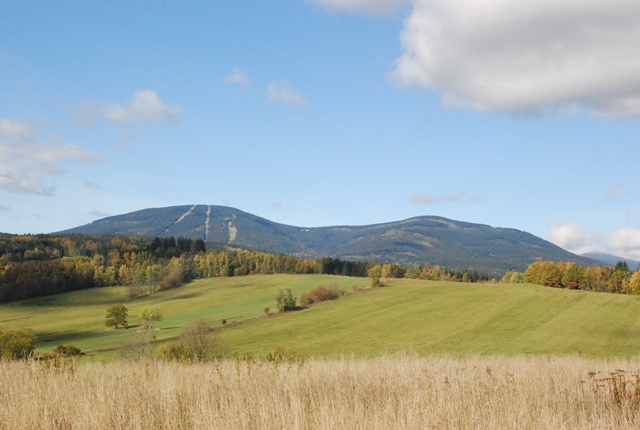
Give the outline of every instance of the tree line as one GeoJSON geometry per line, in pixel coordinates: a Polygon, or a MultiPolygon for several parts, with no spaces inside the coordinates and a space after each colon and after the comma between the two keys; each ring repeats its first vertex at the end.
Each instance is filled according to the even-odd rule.
{"type": "Polygon", "coordinates": [[[586,266],[570,262],[558,262],[538,261],[529,265],[524,273],[518,272],[507,272],[501,280],[506,283],[531,283],[551,287],[628,294],[640,294],[640,267],[634,273],[628,266],[626,262],[619,262],[614,266],[586,266]]]}
{"type": "Polygon", "coordinates": [[[231,248],[207,251],[204,241],[185,238],[161,237],[151,239],[135,236],[110,236],[77,234],[61,236],[37,235],[16,235],[0,234],[0,302],[9,302],[95,287],[118,286],[128,286],[131,297],[137,297],[176,287],[195,279],[260,274],[324,274],[359,277],[368,277],[372,270],[382,278],[406,278],[474,282],[490,280],[490,276],[473,271],[460,271],[428,265],[410,267],[400,264],[369,261],[348,261],[335,258],[307,259],[253,250],[231,248]]]}

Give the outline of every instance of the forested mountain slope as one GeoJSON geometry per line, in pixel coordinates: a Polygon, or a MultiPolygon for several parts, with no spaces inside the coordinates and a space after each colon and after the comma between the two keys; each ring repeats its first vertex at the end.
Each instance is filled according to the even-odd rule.
{"type": "Polygon", "coordinates": [[[417,217],[401,221],[362,226],[341,226],[306,228],[279,224],[234,208],[219,206],[194,205],[142,210],[123,215],[109,217],[59,233],[112,234],[184,237],[239,245],[266,251],[311,258],[328,256],[354,260],[371,260],[416,264],[430,263],[452,268],[466,268],[499,275],[510,270],[524,271],[529,264],[537,260],[570,261],[588,265],[594,264],[593,260],[578,256],[531,234],[519,230],[457,221],[431,216],[417,217]]]}

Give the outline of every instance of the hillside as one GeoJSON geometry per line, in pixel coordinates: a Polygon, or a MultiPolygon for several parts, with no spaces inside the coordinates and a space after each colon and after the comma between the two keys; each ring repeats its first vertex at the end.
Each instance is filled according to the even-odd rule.
{"type": "Polygon", "coordinates": [[[105,218],[86,225],[70,229],[59,233],[111,234],[184,237],[244,246],[266,251],[303,257],[318,258],[327,256],[355,260],[369,260],[438,265],[453,268],[466,268],[499,275],[511,270],[523,271],[531,263],[538,260],[572,261],[587,265],[595,264],[593,260],[575,255],[531,234],[519,230],[457,221],[435,216],[423,216],[401,221],[362,226],[338,226],[309,228],[284,225],[233,208],[221,206],[194,205],[140,210],[127,214],[105,218]]]}
{"type": "Polygon", "coordinates": [[[464,284],[438,281],[390,280],[389,287],[365,291],[368,279],[317,275],[257,275],[245,277],[217,278],[195,281],[185,286],[133,300],[129,299],[125,287],[100,288],[0,305],[0,326],[33,328],[39,337],[38,351],[50,351],[60,344],[72,344],[84,350],[117,347],[136,337],[139,311],[147,306],[160,309],[164,317],[157,324],[156,339],[164,340],[178,336],[192,320],[210,318],[214,327],[221,327],[223,318],[229,323],[220,333],[229,347],[229,354],[251,352],[260,357],[279,346],[306,354],[322,356],[352,353],[365,356],[404,351],[427,355],[434,353],[471,354],[579,354],[594,357],[627,356],[637,358],[639,351],[640,303],[636,296],[565,290],[529,285],[464,284]],[[296,297],[319,285],[334,285],[351,293],[356,285],[361,292],[303,310],[265,318],[264,307],[275,308],[275,296],[280,288],[291,288],[296,297]],[[105,310],[114,303],[124,303],[129,309],[131,330],[116,330],[104,327],[105,310]]]}

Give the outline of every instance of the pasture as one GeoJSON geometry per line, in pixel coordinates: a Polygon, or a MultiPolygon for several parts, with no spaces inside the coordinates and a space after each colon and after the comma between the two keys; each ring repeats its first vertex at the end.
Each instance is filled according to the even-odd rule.
{"type": "Polygon", "coordinates": [[[200,280],[176,289],[133,300],[127,298],[127,288],[117,287],[86,290],[0,306],[0,325],[32,328],[39,336],[38,352],[50,351],[60,344],[72,344],[86,351],[118,348],[137,333],[138,312],[147,305],[162,310],[163,318],[157,325],[156,336],[160,341],[177,337],[192,320],[209,318],[219,328],[223,319],[230,323],[219,332],[231,353],[262,355],[279,347],[296,350],[299,354],[328,357],[354,354],[360,357],[373,357],[389,353],[406,352],[426,355],[437,353],[459,355],[478,354],[489,355],[565,354],[592,357],[636,357],[640,355],[640,297],[633,296],[562,290],[530,285],[474,284],[409,280],[390,280],[388,287],[366,290],[369,279],[313,275],[259,275],[251,276],[200,280]],[[336,301],[321,303],[306,309],[264,318],[264,309],[268,307],[276,313],[275,297],[279,288],[291,288],[296,296],[319,285],[336,285],[350,293],[336,301]],[[124,303],[129,309],[130,328],[125,330],[109,328],[104,325],[105,309],[113,303],[124,303]],[[353,295],[353,286],[361,290],[353,295]]]}

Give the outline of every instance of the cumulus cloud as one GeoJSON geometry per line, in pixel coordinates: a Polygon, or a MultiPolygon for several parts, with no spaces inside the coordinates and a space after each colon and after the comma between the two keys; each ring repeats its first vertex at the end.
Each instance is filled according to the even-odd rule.
{"type": "Polygon", "coordinates": [[[402,6],[409,3],[409,0],[308,0],[326,8],[331,11],[343,10],[351,13],[362,12],[378,15],[385,15],[393,12],[402,6]]]}
{"type": "Polygon", "coordinates": [[[569,250],[577,254],[581,254],[602,249],[602,245],[604,237],[598,232],[586,228],[577,224],[565,222],[560,222],[551,226],[549,230],[549,241],[561,247],[569,250]]]}
{"type": "Polygon", "coordinates": [[[237,68],[235,68],[233,72],[225,77],[225,83],[229,84],[245,86],[249,84],[249,78],[244,72],[237,68]]]}
{"type": "Polygon", "coordinates": [[[444,203],[449,202],[456,202],[464,200],[469,200],[477,203],[481,203],[483,201],[479,197],[473,196],[463,192],[452,194],[435,195],[431,194],[417,192],[412,194],[409,198],[410,202],[416,205],[427,205],[444,203]]]}
{"type": "Polygon", "coordinates": [[[269,99],[275,102],[286,104],[298,107],[307,107],[307,101],[301,93],[292,90],[286,80],[278,83],[272,82],[268,84],[267,90],[269,99]]]}
{"type": "Polygon", "coordinates": [[[607,240],[607,245],[612,254],[631,258],[635,260],[640,260],[640,230],[630,227],[623,227],[615,230],[610,233],[607,240]]]}
{"type": "Polygon", "coordinates": [[[132,98],[128,103],[122,104],[111,104],[101,101],[95,100],[81,106],[77,113],[77,117],[80,122],[88,125],[93,124],[96,118],[103,118],[111,122],[119,124],[135,124],[153,122],[177,122],[179,118],[183,113],[183,109],[178,106],[170,106],[163,102],[155,92],[148,90],[141,90],[135,92],[132,98]]]}
{"type": "Polygon", "coordinates": [[[577,224],[565,222],[560,222],[551,226],[549,232],[549,240],[559,246],[577,254],[581,254],[594,251],[603,252],[622,257],[640,260],[640,230],[630,227],[621,227],[604,234],[577,224]]]}
{"type": "Polygon", "coordinates": [[[11,193],[49,195],[53,193],[54,189],[45,185],[46,178],[63,173],[67,163],[88,163],[103,160],[98,156],[90,153],[75,145],[69,144],[56,145],[44,143],[35,143],[30,140],[34,134],[32,128],[13,127],[16,124],[26,125],[17,121],[0,120],[0,123],[7,124],[8,121],[14,124],[10,126],[0,126],[0,176],[0,189],[11,193]]]}
{"type": "MultiPolygon", "coordinates": [[[[401,38],[403,54],[397,61],[393,76],[400,84],[420,87],[439,92],[445,105],[489,111],[507,111],[520,114],[536,114],[559,110],[580,108],[604,115],[623,115],[640,116],[640,59],[636,43],[640,38],[640,3],[636,0],[522,0],[518,1],[504,0],[412,0],[413,8],[405,23],[401,38]]],[[[336,4],[343,3],[358,4],[354,2],[334,0],[336,4]]]]}

